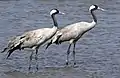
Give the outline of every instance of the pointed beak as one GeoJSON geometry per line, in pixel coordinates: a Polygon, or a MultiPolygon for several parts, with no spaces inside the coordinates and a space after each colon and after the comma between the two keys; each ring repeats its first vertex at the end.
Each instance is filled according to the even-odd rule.
{"type": "Polygon", "coordinates": [[[107,11],[105,9],[98,7],[98,9],[102,11],[107,11]]]}
{"type": "Polygon", "coordinates": [[[60,14],[64,15],[66,14],[60,11],[59,12],[59,13],[60,14]]]}

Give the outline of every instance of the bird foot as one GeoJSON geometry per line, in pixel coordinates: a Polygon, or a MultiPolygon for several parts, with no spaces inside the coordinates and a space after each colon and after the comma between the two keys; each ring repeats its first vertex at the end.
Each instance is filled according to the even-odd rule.
{"type": "Polygon", "coordinates": [[[68,62],[66,62],[66,65],[68,65],[68,62]]]}
{"type": "Polygon", "coordinates": [[[30,71],[31,67],[32,66],[29,66],[28,71],[30,71]]]}
{"type": "Polygon", "coordinates": [[[38,71],[38,67],[36,67],[36,71],[38,71]]]}
{"type": "Polygon", "coordinates": [[[38,67],[38,63],[36,66],[36,72],[37,72],[39,68],[38,67]]]}
{"type": "Polygon", "coordinates": [[[76,65],[76,62],[74,62],[74,65],[76,65]]]}

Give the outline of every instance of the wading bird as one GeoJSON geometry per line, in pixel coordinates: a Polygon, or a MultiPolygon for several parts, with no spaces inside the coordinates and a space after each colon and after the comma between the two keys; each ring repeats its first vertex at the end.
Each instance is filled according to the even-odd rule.
{"type": "Polygon", "coordinates": [[[75,57],[75,46],[77,41],[81,38],[83,34],[87,32],[93,28],[94,28],[97,23],[97,19],[95,15],[94,14],[95,9],[96,10],[100,10],[104,11],[105,10],[101,8],[96,5],[91,5],[89,9],[90,14],[91,13],[93,20],[91,23],[87,22],[80,22],[72,24],[69,25],[64,27],[64,28],[58,30],[57,32],[53,37],[48,43],[46,49],[53,43],[60,44],[63,42],[69,41],[70,44],[69,45],[67,51],[67,56],[66,65],[68,65],[69,61],[69,57],[71,45],[73,44],[73,54],[74,66],[76,64],[75,57]]]}
{"type": "MultiPolygon", "coordinates": [[[[53,37],[57,31],[58,27],[57,20],[56,22],[55,15],[58,14],[65,14],[56,9],[52,9],[50,12],[50,14],[52,18],[54,24],[52,28],[43,28],[30,31],[26,32],[23,34],[19,36],[17,36],[12,39],[8,42],[8,46],[5,48],[4,49],[2,52],[2,53],[6,51],[8,52],[7,58],[12,54],[10,53],[14,53],[12,52],[16,50],[20,49],[18,50],[23,50],[25,48],[30,48],[34,50],[35,50],[36,54],[35,56],[36,64],[37,62],[37,58],[38,60],[37,55],[39,47],[45,43],[47,41],[53,37]]],[[[30,56],[30,60],[29,69],[29,71],[31,67],[31,63],[33,52],[33,50],[30,56]]],[[[37,63],[36,66],[37,71],[38,69],[38,65],[37,63]]]]}

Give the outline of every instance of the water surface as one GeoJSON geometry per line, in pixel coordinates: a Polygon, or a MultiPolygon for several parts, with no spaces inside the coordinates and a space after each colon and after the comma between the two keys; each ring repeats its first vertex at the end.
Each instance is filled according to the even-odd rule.
{"type": "MultiPolygon", "coordinates": [[[[98,19],[98,23],[95,28],[90,31],[83,36],[78,42],[76,46],[76,57],[77,65],[74,69],[72,62],[72,54],[71,52],[70,59],[71,62],[68,68],[65,65],[66,56],[66,52],[68,45],[67,43],[63,43],[63,44],[58,46],[54,45],[50,46],[48,50],[45,52],[43,52],[44,48],[42,46],[39,50],[39,71],[36,73],[27,73],[28,66],[30,53],[31,53],[31,50],[19,51],[15,51],[11,56],[9,59],[5,59],[6,55],[6,53],[0,54],[0,78],[54,78],[106,78],[120,78],[120,48],[119,50],[120,42],[120,28],[119,24],[120,16],[119,18],[120,8],[120,1],[118,0],[1,0],[0,3],[0,50],[2,50],[5,45],[7,45],[8,40],[13,36],[22,34],[22,33],[27,31],[44,27],[52,27],[52,21],[49,12],[52,8],[56,8],[60,10],[61,11],[66,13],[67,14],[63,16],[61,15],[57,15],[58,23],[59,23],[59,27],[63,27],[69,24],[70,24],[81,21],[86,21],[91,22],[91,17],[89,12],[88,9],[91,4],[96,4],[103,8],[107,10],[106,12],[96,11],[95,12],[96,15],[98,19]]],[[[35,63],[33,59],[33,64],[32,71],[36,70],[35,69],[35,63]]]]}

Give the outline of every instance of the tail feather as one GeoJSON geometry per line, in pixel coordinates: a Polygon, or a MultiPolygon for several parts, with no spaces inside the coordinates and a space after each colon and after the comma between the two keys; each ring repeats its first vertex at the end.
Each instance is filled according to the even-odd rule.
{"type": "Polygon", "coordinates": [[[48,47],[52,44],[52,41],[48,43],[45,49],[45,50],[49,48],[48,47]]]}
{"type": "Polygon", "coordinates": [[[8,58],[15,49],[16,48],[11,49],[7,47],[3,49],[4,50],[0,52],[3,53],[7,51],[8,53],[7,57],[5,58],[8,59],[8,58]]]}
{"type": "Polygon", "coordinates": [[[59,44],[59,38],[53,43],[58,44],[59,44]]]}
{"type": "Polygon", "coordinates": [[[12,53],[13,53],[14,49],[8,51],[8,54],[6,58],[7,60],[12,53]]]}
{"type": "Polygon", "coordinates": [[[62,35],[62,33],[58,33],[60,34],[55,35],[47,45],[45,49],[46,50],[50,45],[54,43],[58,45],[59,43],[60,45],[59,39],[62,35]]]}
{"type": "Polygon", "coordinates": [[[59,43],[60,45],[60,38],[62,35],[62,33],[60,33],[55,37],[54,38],[52,43],[54,43],[58,45],[59,43]]]}
{"type": "Polygon", "coordinates": [[[53,43],[57,44],[57,45],[61,44],[59,43],[59,39],[56,39],[56,41],[52,42],[52,39],[49,43],[48,42],[46,47],[45,50],[48,49],[49,46],[53,43]]]}
{"type": "Polygon", "coordinates": [[[8,49],[8,48],[7,47],[3,49],[4,50],[0,52],[3,53],[8,49]]]}
{"type": "Polygon", "coordinates": [[[7,59],[13,52],[14,51],[18,49],[19,49],[20,51],[21,47],[22,42],[23,44],[23,39],[25,36],[23,34],[22,36],[18,36],[11,39],[8,44],[8,47],[4,48],[4,49],[1,53],[5,52],[6,51],[8,52],[7,59]]]}
{"type": "Polygon", "coordinates": [[[7,51],[8,52],[7,59],[13,52],[14,51],[18,49],[19,49],[21,44],[20,44],[16,46],[9,46],[3,49],[4,50],[0,52],[3,53],[7,51]]]}
{"type": "Polygon", "coordinates": [[[14,51],[18,49],[20,49],[20,45],[22,44],[17,45],[17,46],[12,48],[8,50],[8,52],[7,59],[13,52],[14,51]]]}

